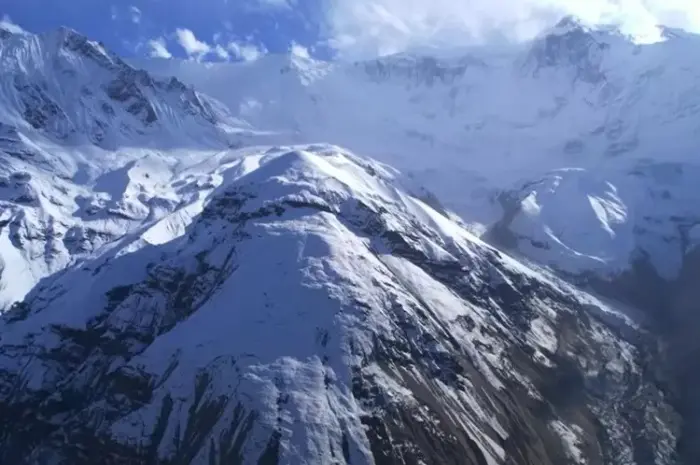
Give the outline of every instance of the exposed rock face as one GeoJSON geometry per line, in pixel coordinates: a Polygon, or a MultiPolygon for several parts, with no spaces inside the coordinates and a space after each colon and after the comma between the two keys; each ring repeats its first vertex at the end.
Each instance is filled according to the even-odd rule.
{"type": "Polygon", "coordinates": [[[697,369],[697,361],[700,356],[700,342],[697,336],[700,332],[700,297],[697,280],[700,275],[700,256],[696,248],[685,255],[680,275],[671,280],[662,278],[647,261],[640,260],[632,270],[610,280],[603,280],[594,276],[577,280],[582,284],[587,284],[602,293],[632,304],[645,311],[649,318],[649,330],[658,337],[665,374],[668,381],[667,396],[683,419],[681,433],[677,446],[680,463],[689,464],[700,462],[700,446],[696,440],[700,434],[700,394],[696,388],[700,380],[700,375],[697,369]]]}
{"type": "MultiPolygon", "coordinates": [[[[607,186],[622,185],[625,189],[615,190],[614,208],[625,216],[624,223],[610,228],[609,241],[622,240],[631,246],[607,248],[618,253],[630,254],[623,257],[608,255],[611,261],[617,260],[623,266],[604,263],[592,267],[586,260],[605,256],[605,240],[597,247],[598,257],[586,256],[583,250],[576,251],[577,262],[570,261],[574,255],[566,246],[576,242],[567,237],[564,224],[572,221],[576,214],[558,218],[545,214],[547,208],[551,208],[544,193],[552,194],[567,181],[561,179],[554,189],[548,191],[542,187],[548,181],[539,181],[525,185],[521,191],[501,194],[504,216],[487,234],[488,241],[532,259],[546,263],[566,279],[578,286],[591,289],[602,295],[639,310],[644,317],[644,325],[658,341],[660,359],[656,363],[663,367],[662,384],[669,400],[682,417],[682,434],[676,447],[680,463],[691,464],[700,461],[700,448],[695,440],[700,432],[700,412],[697,407],[700,399],[695,388],[699,380],[695,361],[700,353],[696,335],[699,331],[697,281],[700,271],[695,229],[700,217],[696,207],[697,190],[689,187],[697,178],[697,168],[691,165],[652,163],[626,175],[643,184],[647,197],[628,194],[635,191],[624,185],[624,178],[609,182],[607,186]],[[633,234],[631,239],[624,239],[625,229],[633,234]]],[[[583,187],[579,192],[589,200],[602,198],[596,190],[583,187]]],[[[597,228],[579,226],[578,230],[592,237],[600,233],[597,228]]],[[[560,201],[577,202],[576,196],[558,192],[560,201]]],[[[574,207],[578,215],[582,209],[574,207]]]]}

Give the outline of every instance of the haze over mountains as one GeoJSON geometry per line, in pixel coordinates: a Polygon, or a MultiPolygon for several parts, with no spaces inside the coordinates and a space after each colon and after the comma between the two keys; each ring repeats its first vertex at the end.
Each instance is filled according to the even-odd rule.
{"type": "Polygon", "coordinates": [[[402,464],[695,464],[700,460],[697,382],[697,247],[699,232],[700,65],[694,60],[700,37],[668,29],[663,43],[639,45],[613,29],[589,29],[569,17],[530,43],[495,50],[486,48],[399,55],[358,63],[318,62],[302,54],[264,57],[248,63],[222,64],[154,60],[130,64],[69,28],[38,35],[0,31],[0,310],[0,462],[21,464],[92,463],[185,464],[275,463],[402,464]]]}

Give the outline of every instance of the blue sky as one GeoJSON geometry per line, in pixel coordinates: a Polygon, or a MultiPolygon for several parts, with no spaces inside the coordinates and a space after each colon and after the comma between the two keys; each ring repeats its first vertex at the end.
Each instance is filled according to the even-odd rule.
{"type": "Polygon", "coordinates": [[[694,0],[111,0],[0,0],[0,17],[32,32],[40,32],[65,25],[103,42],[111,49],[124,56],[145,55],[184,57],[201,60],[224,60],[253,59],[267,52],[278,53],[303,46],[311,55],[323,58],[334,57],[364,58],[398,52],[415,47],[434,46],[459,46],[494,39],[522,40],[533,36],[565,15],[572,14],[589,23],[616,24],[633,34],[653,34],[657,23],[700,32],[700,1],[694,0]]]}
{"type": "Polygon", "coordinates": [[[93,39],[102,41],[117,53],[128,56],[158,53],[154,40],[173,56],[186,57],[193,49],[206,60],[233,59],[241,47],[256,47],[260,52],[287,52],[293,44],[304,46],[317,55],[328,56],[329,50],[324,44],[321,29],[323,23],[322,10],[317,0],[138,0],[128,1],[80,0],[3,0],[0,14],[29,32],[42,32],[64,25],[77,30],[93,39]]]}

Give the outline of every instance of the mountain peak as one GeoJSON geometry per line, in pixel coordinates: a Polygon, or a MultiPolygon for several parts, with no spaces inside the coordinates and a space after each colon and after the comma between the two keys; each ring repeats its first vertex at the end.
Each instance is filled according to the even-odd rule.
{"type": "Polygon", "coordinates": [[[600,67],[603,54],[610,46],[607,40],[577,18],[568,16],[561,20],[552,28],[541,34],[533,43],[528,59],[529,66],[534,66],[535,73],[547,68],[567,68],[572,69],[577,79],[592,83],[600,82],[603,77],[600,67]]]}
{"type": "Polygon", "coordinates": [[[88,40],[87,37],[80,33],[76,30],[68,26],[63,25],[56,28],[55,32],[56,36],[64,40],[70,38],[74,38],[78,40],[88,40]]]}
{"type": "Polygon", "coordinates": [[[62,26],[53,33],[48,35],[49,39],[55,41],[55,46],[60,49],[75,53],[92,60],[101,66],[106,68],[115,67],[122,67],[127,65],[117,55],[106,49],[102,43],[92,40],[73,29],[68,27],[62,26]]]}
{"type": "Polygon", "coordinates": [[[581,30],[585,31],[590,29],[581,19],[573,15],[567,15],[558,21],[547,33],[564,33],[574,31],[581,30]]]}
{"type": "Polygon", "coordinates": [[[0,48],[0,56],[3,60],[3,72],[14,85],[7,85],[0,93],[5,93],[6,101],[11,103],[4,108],[3,117],[5,123],[20,128],[30,126],[60,140],[75,135],[80,140],[84,136],[100,147],[115,146],[124,136],[131,140],[140,136],[165,131],[174,140],[187,134],[208,134],[208,139],[226,139],[217,126],[225,117],[223,109],[174,78],[157,80],[146,71],[134,68],[98,42],[89,39],[71,28],[62,27],[56,30],[38,35],[29,34],[21,40],[12,40],[9,46],[0,48]]]}

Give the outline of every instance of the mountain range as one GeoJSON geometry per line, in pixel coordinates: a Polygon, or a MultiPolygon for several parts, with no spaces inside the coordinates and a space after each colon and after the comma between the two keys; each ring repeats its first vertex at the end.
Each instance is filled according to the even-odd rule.
{"type": "Polygon", "coordinates": [[[497,47],[419,51],[360,62],[319,62],[299,53],[240,63],[124,59],[69,28],[41,34],[0,33],[0,464],[246,464],[693,465],[700,461],[700,397],[697,392],[699,239],[700,66],[694,58],[700,37],[666,28],[660,43],[640,44],[613,29],[594,29],[568,18],[530,42],[497,47]]]}

